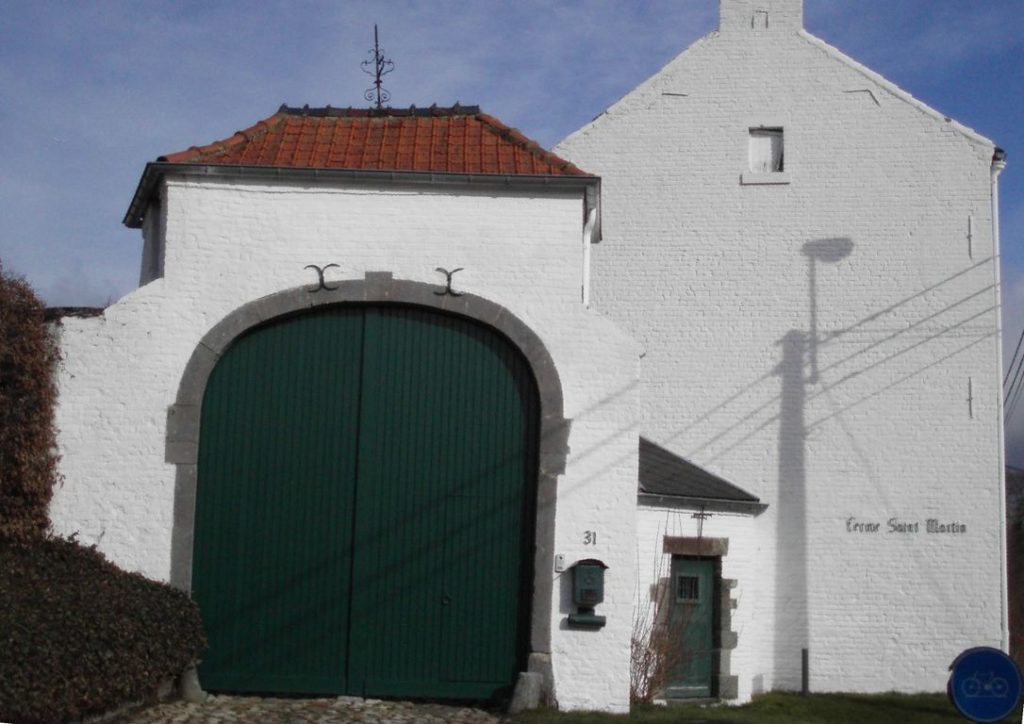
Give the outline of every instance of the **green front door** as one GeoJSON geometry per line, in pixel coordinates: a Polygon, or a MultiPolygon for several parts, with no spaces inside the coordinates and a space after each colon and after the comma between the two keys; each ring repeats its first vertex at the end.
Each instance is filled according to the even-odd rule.
{"type": "Polygon", "coordinates": [[[678,640],[678,655],[672,658],[672,672],[665,694],[667,698],[711,697],[711,676],[713,645],[714,583],[715,561],[707,559],[673,557],[671,571],[671,632],[678,640]]]}
{"type": "Polygon", "coordinates": [[[204,688],[222,691],[488,698],[510,687],[523,662],[528,615],[538,411],[536,388],[525,360],[503,337],[467,319],[404,306],[344,306],[309,313],[252,330],[232,344],[211,374],[203,402],[198,473],[192,592],[202,612],[211,644],[198,671],[204,688]]]}

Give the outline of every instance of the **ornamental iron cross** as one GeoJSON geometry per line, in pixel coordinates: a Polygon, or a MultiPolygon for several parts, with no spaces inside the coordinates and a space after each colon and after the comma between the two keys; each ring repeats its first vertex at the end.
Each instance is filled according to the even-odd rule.
{"type": "Polygon", "coordinates": [[[375,78],[373,87],[366,90],[363,97],[368,101],[375,101],[376,108],[380,110],[383,104],[390,100],[390,92],[382,88],[382,77],[394,70],[394,63],[389,59],[385,58],[384,51],[379,45],[377,24],[374,24],[374,49],[369,51],[371,58],[361,63],[362,70],[375,78]]]}

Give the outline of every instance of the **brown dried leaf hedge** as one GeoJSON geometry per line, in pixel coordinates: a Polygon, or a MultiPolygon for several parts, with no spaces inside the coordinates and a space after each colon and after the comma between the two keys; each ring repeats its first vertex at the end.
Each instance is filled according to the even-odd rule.
{"type": "Polygon", "coordinates": [[[53,415],[56,393],[54,366],[58,359],[58,352],[43,321],[44,306],[25,281],[6,273],[0,260],[0,540],[27,540],[45,533],[48,528],[48,507],[55,481],[57,460],[53,415]]]}
{"type": "Polygon", "coordinates": [[[26,282],[5,272],[0,261],[0,720],[30,724],[66,721],[105,711],[151,694],[163,680],[173,677],[195,662],[205,643],[199,611],[186,593],[116,568],[94,549],[49,536],[48,507],[57,478],[54,418],[56,399],[55,367],[60,355],[44,321],[44,306],[26,282]]]}
{"type": "Polygon", "coordinates": [[[186,593],[136,574],[121,571],[95,550],[68,540],[41,537],[25,543],[0,542],[0,672],[0,721],[30,724],[77,720],[87,715],[107,711],[126,703],[152,697],[161,681],[174,677],[196,660],[205,643],[199,612],[186,593]]]}

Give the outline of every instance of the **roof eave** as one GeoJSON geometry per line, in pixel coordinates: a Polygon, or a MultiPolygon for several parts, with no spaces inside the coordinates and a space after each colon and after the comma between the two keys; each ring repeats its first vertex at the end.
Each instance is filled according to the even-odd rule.
{"type": "Polygon", "coordinates": [[[759,515],[768,508],[768,503],[762,503],[759,499],[745,500],[739,500],[679,495],[671,495],[650,493],[640,490],[638,494],[638,503],[663,507],[688,508],[719,512],[737,513],[755,516],[759,515]]]}
{"type": "Polygon", "coordinates": [[[600,178],[592,175],[538,175],[447,173],[407,171],[318,168],[296,168],[268,166],[202,164],[153,161],[147,164],[122,223],[129,228],[141,228],[149,201],[161,179],[166,175],[195,177],[267,180],[349,180],[373,183],[391,183],[523,188],[553,188],[580,189],[585,191],[587,208],[598,208],[600,178]]]}

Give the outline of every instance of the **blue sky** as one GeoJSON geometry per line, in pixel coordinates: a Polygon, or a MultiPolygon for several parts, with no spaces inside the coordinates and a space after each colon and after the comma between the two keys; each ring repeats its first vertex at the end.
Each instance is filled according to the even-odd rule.
{"type": "MultiPolygon", "coordinates": [[[[475,104],[549,147],[593,118],[717,24],[718,0],[513,2],[429,0],[410,1],[170,2],[58,2],[6,0],[0,19],[0,255],[7,269],[24,276],[51,305],[102,305],[135,288],[142,237],[120,224],[146,160],[225,137],[273,113],[279,105],[361,105],[370,80],[359,68],[372,44],[373,23],[380,24],[381,41],[397,68],[385,80],[395,106],[475,104]]],[[[1000,179],[1006,355],[1012,352],[1024,322],[1024,34],[1019,32],[1024,0],[804,0],[807,29],[943,113],[978,131],[1009,151],[1009,166],[1000,179]]],[[[1024,466],[1024,411],[1010,425],[1011,461],[1024,466]]]]}

